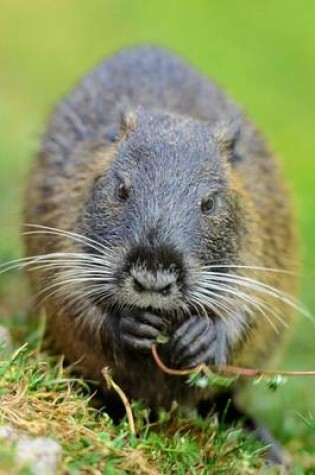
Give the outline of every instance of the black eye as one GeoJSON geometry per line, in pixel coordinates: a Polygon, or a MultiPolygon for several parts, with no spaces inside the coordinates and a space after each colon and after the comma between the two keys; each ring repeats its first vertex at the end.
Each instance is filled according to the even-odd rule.
{"type": "Polygon", "coordinates": [[[216,210],[218,198],[217,195],[213,194],[208,194],[202,199],[201,206],[201,211],[205,214],[211,214],[216,210]]]}
{"type": "Polygon", "coordinates": [[[121,183],[118,188],[118,195],[121,200],[125,201],[129,197],[130,191],[130,186],[126,184],[122,183],[121,183]]]}

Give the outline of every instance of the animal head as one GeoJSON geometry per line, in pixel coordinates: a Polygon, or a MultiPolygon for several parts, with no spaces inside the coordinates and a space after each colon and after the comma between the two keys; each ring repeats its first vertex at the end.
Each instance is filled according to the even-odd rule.
{"type": "Polygon", "coordinates": [[[210,298],[202,278],[204,267],[213,264],[218,272],[221,266],[238,262],[246,231],[246,223],[242,192],[237,185],[232,163],[235,157],[235,145],[240,131],[234,124],[213,126],[193,119],[140,108],[135,111],[122,113],[119,127],[111,129],[108,138],[111,142],[110,157],[93,178],[81,221],[80,232],[90,240],[99,243],[98,248],[88,250],[94,254],[94,261],[99,270],[99,281],[96,286],[100,290],[90,293],[95,302],[105,306],[148,308],[166,313],[183,312],[191,306],[208,312],[210,298]]]}

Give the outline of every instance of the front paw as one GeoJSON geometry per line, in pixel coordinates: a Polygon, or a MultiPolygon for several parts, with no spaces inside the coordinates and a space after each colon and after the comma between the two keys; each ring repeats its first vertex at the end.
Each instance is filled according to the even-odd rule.
{"type": "Polygon", "coordinates": [[[159,316],[149,312],[142,312],[138,314],[122,314],[120,317],[119,326],[120,340],[123,348],[135,351],[145,352],[150,353],[152,346],[156,341],[159,335],[164,331],[165,327],[163,319],[159,316]]]}
{"type": "Polygon", "coordinates": [[[221,322],[213,322],[210,318],[206,317],[192,316],[178,328],[169,343],[171,363],[178,368],[192,368],[197,366],[202,363],[208,364],[223,365],[227,363],[227,341],[225,327],[221,322]]]}

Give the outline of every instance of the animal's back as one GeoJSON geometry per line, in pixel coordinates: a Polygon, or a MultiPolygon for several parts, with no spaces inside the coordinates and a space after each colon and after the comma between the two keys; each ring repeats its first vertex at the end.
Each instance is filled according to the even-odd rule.
{"type": "Polygon", "coordinates": [[[210,122],[215,122],[236,116],[240,111],[217,86],[191,68],[175,55],[164,50],[152,47],[140,47],[133,49],[125,50],[106,60],[84,77],[73,91],[60,103],[52,117],[49,129],[44,142],[44,147],[57,151],[54,147],[59,143],[59,151],[63,153],[63,159],[67,159],[67,154],[82,140],[99,140],[116,121],[119,106],[127,100],[134,108],[140,105],[150,109],[158,109],[185,115],[210,122]]]}

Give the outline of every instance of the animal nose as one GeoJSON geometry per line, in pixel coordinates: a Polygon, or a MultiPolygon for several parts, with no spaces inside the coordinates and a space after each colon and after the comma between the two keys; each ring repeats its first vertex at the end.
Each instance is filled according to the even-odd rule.
{"type": "Polygon", "coordinates": [[[133,281],[133,286],[136,291],[140,293],[148,291],[161,293],[161,294],[165,295],[169,295],[171,291],[172,285],[171,283],[165,285],[160,287],[156,286],[148,285],[143,285],[143,283],[139,282],[139,280],[134,278],[133,281]]]}
{"type": "Polygon", "coordinates": [[[131,271],[133,287],[135,291],[139,293],[150,292],[155,292],[160,294],[166,296],[170,294],[176,282],[176,277],[168,272],[166,271],[160,271],[153,273],[146,271],[142,271],[136,270],[131,271]]]}

